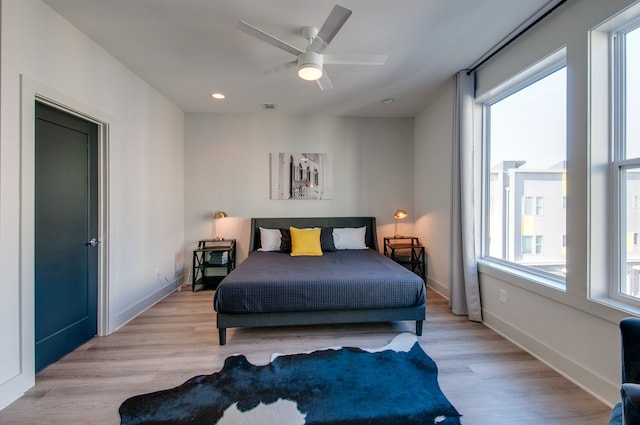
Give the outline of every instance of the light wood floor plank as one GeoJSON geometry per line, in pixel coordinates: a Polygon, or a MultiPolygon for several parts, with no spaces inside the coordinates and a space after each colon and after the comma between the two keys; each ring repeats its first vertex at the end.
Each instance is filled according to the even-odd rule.
{"type": "MultiPolygon", "coordinates": [[[[172,294],[109,337],[95,338],[37,375],[36,385],[21,398],[0,412],[0,425],[50,424],[54,425],[119,424],[118,408],[125,399],[134,395],[174,387],[196,375],[213,373],[220,369],[226,357],[233,354],[243,354],[255,364],[267,364],[272,353],[293,353],[334,346],[379,347],[388,344],[399,332],[414,331],[413,322],[248,329],[232,329],[228,331],[228,344],[222,348],[218,345],[212,301],[213,291],[183,291],[172,294]]],[[[608,423],[609,408],[545,365],[483,325],[450,314],[446,300],[429,290],[424,334],[419,339],[421,346],[436,362],[439,368],[439,382],[445,394],[462,415],[463,425],[600,425],[608,423]]]]}

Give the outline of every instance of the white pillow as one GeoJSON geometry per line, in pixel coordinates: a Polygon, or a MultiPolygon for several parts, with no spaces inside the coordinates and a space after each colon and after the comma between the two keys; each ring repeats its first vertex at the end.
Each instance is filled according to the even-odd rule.
{"type": "Polygon", "coordinates": [[[368,249],[365,242],[366,226],[356,228],[334,228],[333,231],[334,244],[336,250],[351,250],[368,249]]]}
{"type": "Polygon", "coordinates": [[[259,226],[261,247],[257,250],[262,251],[280,251],[281,241],[281,233],[279,229],[271,229],[260,227],[259,226]]]}

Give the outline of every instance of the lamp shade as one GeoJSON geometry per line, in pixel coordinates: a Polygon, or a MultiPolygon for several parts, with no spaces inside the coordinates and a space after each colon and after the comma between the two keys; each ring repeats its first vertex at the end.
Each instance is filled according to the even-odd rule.
{"type": "Polygon", "coordinates": [[[220,210],[216,210],[214,213],[214,219],[224,218],[228,216],[226,212],[220,210]]]}
{"type": "Polygon", "coordinates": [[[408,213],[404,210],[400,209],[396,209],[394,216],[395,219],[399,219],[404,218],[408,216],[408,213]]]}

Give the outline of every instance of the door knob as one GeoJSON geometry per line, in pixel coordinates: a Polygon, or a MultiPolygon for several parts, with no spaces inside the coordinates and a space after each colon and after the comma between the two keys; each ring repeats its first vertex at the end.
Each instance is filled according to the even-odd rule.
{"type": "Polygon", "coordinates": [[[88,245],[91,245],[93,247],[97,246],[102,243],[98,240],[96,238],[92,238],[88,243],[88,245]]]}

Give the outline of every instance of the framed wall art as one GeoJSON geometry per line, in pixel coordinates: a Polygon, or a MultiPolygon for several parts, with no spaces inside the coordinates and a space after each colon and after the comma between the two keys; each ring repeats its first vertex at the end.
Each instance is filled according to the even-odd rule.
{"type": "Polygon", "coordinates": [[[314,200],[333,199],[333,169],[330,155],[325,153],[270,153],[271,165],[271,189],[270,198],[277,200],[314,200]]]}

